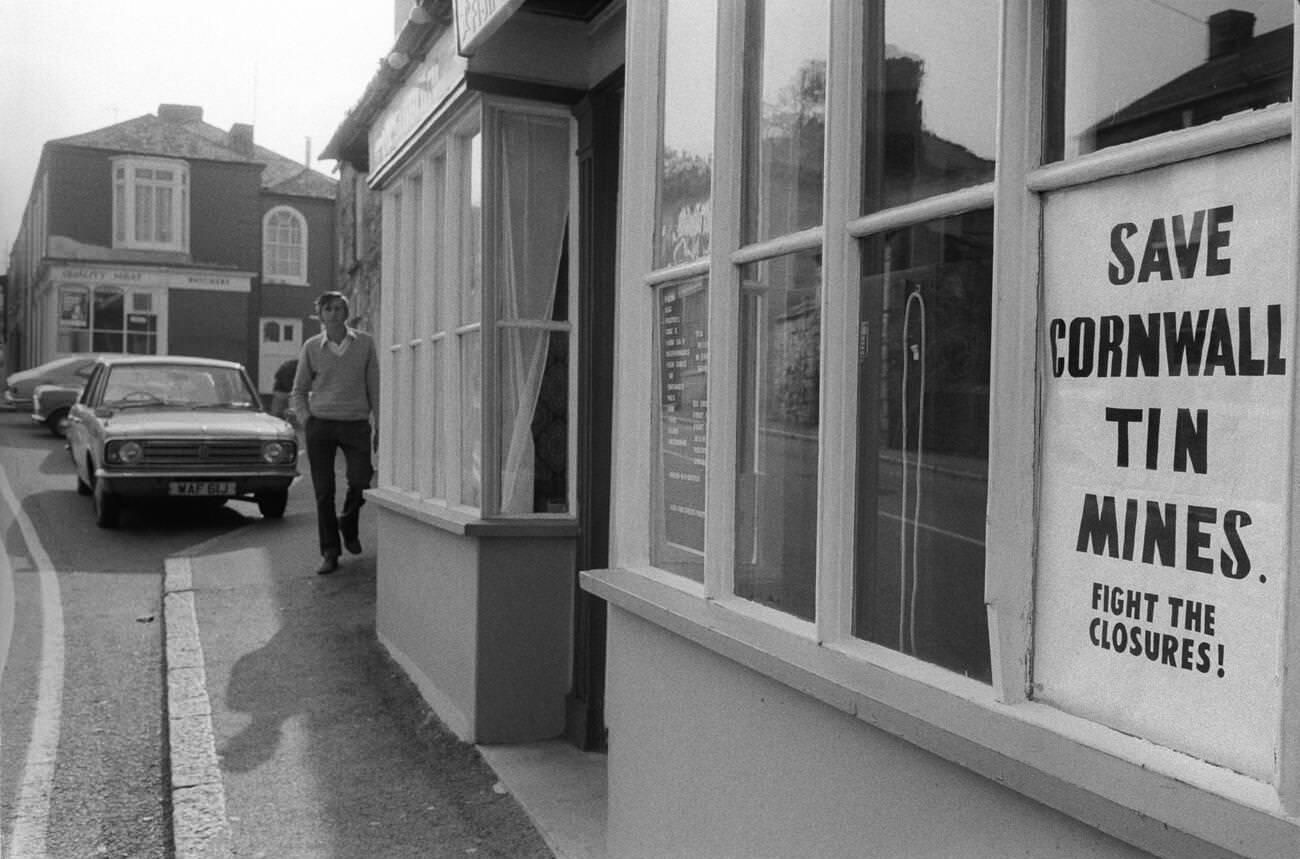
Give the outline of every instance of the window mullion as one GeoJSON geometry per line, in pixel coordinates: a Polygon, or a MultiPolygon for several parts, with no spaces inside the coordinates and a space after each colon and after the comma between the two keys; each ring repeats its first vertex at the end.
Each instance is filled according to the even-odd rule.
{"type": "Polygon", "coordinates": [[[857,362],[859,305],[858,275],[860,264],[857,244],[842,227],[860,212],[860,189],[862,185],[861,102],[855,95],[863,88],[863,64],[846,59],[854,56],[863,25],[863,6],[859,0],[833,0],[830,9],[830,61],[828,65],[823,257],[823,330],[820,405],[822,426],[818,462],[819,505],[818,564],[815,619],[819,641],[840,640],[852,634],[853,581],[854,483],[851,476],[856,473],[857,362]]]}
{"type": "Polygon", "coordinates": [[[468,206],[468,185],[465,176],[470,164],[467,147],[456,132],[450,136],[446,157],[446,184],[442,223],[446,225],[442,271],[442,282],[448,286],[443,292],[443,318],[450,333],[444,344],[441,364],[442,380],[442,428],[444,443],[440,451],[445,496],[449,504],[461,503],[462,477],[459,458],[462,447],[460,415],[466,406],[461,400],[461,336],[457,329],[462,319],[460,277],[465,265],[463,231],[472,227],[463,216],[468,206]]]}
{"type": "Polygon", "coordinates": [[[712,223],[708,309],[709,328],[707,449],[704,592],[712,598],[729,597],[734,591],[738,385],[739,381],[738,350],[740,300],[740,268],[730,261],[731,252],[740,247],[742,222],[742,146],[745,16],[744,0],[725,0],[719,4],[714,167],[712,171],[712,223]]]}
{"type": "Polygon", "coordinates": [[[994,213],[993,329],[997,334],[990,367],[990,437],[998,440],[989,450],[986,533],[998,536],[985,541],[985,600],[987,608],[993,686],[1001,700],[1015,704],[1027,699],[1030,681],[1030,651],[1032,646],[1033,584],[1037,490],[1036,478],[1038,409],[1036,396],[1037,318],[1039,295],[1039,200],[1025,185],[1025,176],[1038,164],[1041,142],[1042,70],[1044,2],[1004,4],[1002,13],[1000,114],[994,213]]]}

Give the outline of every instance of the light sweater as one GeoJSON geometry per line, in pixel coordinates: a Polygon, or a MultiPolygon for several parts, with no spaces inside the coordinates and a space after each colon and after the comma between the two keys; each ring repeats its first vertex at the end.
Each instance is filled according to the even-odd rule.
{"type": "Polygon", "coordinates": [[[378,407],[379,381],[378,359],[373,340],[367,333],[349,328],[346,335],[350,342],[347,349],[340,355],[327,347],[325,331],[310,338],[303,345],[290,397],[290,406],[303,423],[308,416],[333,420],[367,420],[378,407]]]}

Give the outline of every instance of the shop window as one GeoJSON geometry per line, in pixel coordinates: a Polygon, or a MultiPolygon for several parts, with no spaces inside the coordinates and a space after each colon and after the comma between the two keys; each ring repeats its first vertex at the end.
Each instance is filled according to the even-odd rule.
{"type": "Polygon", "coordinates": [[[58,348],[59,352],[92,352],[146,354],[156,354],[158,350],[158,317],[155,311],[153,293],[110,286],[62,286],[59,290],[58,348]]]}
{"type": "Polygon", "coordinates": [[[145,159],[113,159],[114,208],[113,213],[114,246],[140,249],[186,251],[189,243],[188,228],[188,166],[183,162],[145,159]]]}
{"type": "Polygon", "coordinates": [[[1108,0],[1055,0],[1049,4],[1048,85],[1045,95],[1045,161],[1059,161],[1167,132],[1197,126],[1292,99],[1293,4],[1282,0],[1234,0],[1230,4],[1173,0],[1157,3],[1108,0]]]}
{"type": "Polygon", "coordinates": [[[396,463],[386,482],[422,498],[482,510],[485,515],[568,514],[572,495],[571,417],[573,408],[568,242],[570,117],[558,111],[485,103],[472,110],[385,194],[385,232],[397,237],[388,257],[393,311],[385,314],[386,368],[398,390],[416,394],[394,398],[390,442],[396,463]]]}
{"type": "Polygon", "coordinates": [[[863,241],[862,324],[879,333],[877,346],[861,355],[857,508],[854,635],[982,680],[990,680],[990,658],[984,600],[985,517],[987,488],[992,261],[992,211],[984,210],[879,234],[863,241]]]}
{"type": "Polygon", "coordinates": [[[744,171],[744,241],[755,242],[795,232],[821,224],[825,137],[825,110],[829,15],[827,0],[787,2],[749,3],[749,19],[746,27],[744,171]]]}
{"type": "Polygon", "coordinates": [[[267,212],[263,220],[263,275],[268,281],[301,284],[307,283],[307,257],[308,235],[306,219],[292,207],[278,206],[267,212]]]}

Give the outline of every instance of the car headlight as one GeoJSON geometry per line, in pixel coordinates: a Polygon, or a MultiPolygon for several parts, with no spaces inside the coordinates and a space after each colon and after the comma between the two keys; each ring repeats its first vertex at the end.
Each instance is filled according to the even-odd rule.
{"type": "Polygon", "coordinates": [[[269,464],[286,464],[294,461],[296,454],[296,443],[276,440],[262,443],[262,459],[269,464]]]}
{"type": "Polygon", "coordinates": [[[111,442],[106,446],[105,456],[108,463],[128,465],[142,461],[144,453],[142,445],[138,441],[129,440],[125,441],[111,442]]]}

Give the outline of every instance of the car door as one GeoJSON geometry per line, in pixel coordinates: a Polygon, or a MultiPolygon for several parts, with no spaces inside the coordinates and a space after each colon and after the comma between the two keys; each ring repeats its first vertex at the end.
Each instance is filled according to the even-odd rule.
{"type": "Polygon", "coordinates": [[[96,420],[93,403],[97,401],[102,388],[106,370],[104,365],[96,364],[86,384],[77,400],[70,409],[67,435],[70,452],[79,478],[87,484],[91,483],[91,477],[87,452],[90,445],[90,424],[96,420]]]}

